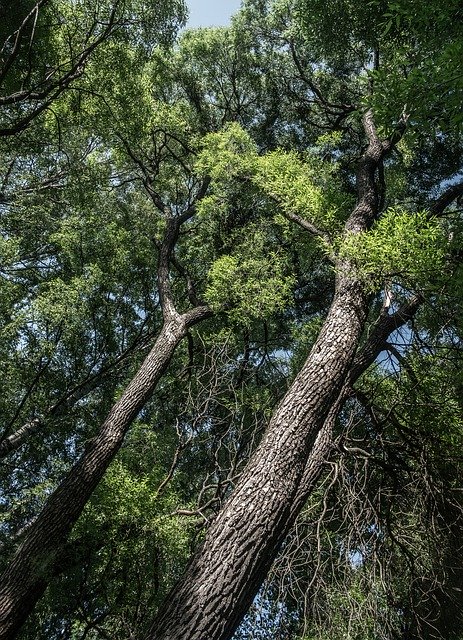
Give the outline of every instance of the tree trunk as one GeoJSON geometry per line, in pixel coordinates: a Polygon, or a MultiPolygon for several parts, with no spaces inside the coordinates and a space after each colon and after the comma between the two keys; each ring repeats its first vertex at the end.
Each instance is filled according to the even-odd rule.
{"type": "Polygon", "coordinates": [[[203,307],[194,309],[182,315],[170,314],[165,321],[154,346],[118,401],[114,405],[96,437],[90,442],[82,456],[53,493],[35,522],[29,529],[26,536],[0,581],[0,640],[13,638],[43,593],[52,576],[56,571],[55,563],[61,548],[87,502],[121,445],[128,428],[151,395],[167,367],[177,346],[186,334],[189,327],[210,315],[209,308],[203,307]]]}
{"type": "Polygon", "coordinates": [[[332,432],[338,414],[358,377],[369,367],[383,349],[390,334],[412,318],[422,303],[421,296],[415,296],[392,314],[384,307],[365,344],[351,361],[361,334],[368,304],[359,283],[343,280],[338,285],[335,298],[319,338],[300,373],[275,413],[262,443],[251,460],[239,485],[211,527],[206,538],[181,581],[171,594],[148,635],[146,640],[201,640],[229,640],[244,616],[267,574],[279,548],[316,484],[332,448],[332,432]]]}
{"type": "MultiPolygon", "coordinates": [[[[355,278],[355,266],[338,260],[336,264],[338,275],[332,304],[317,340],[302,369],[273,415],[262,441],[246,468],[238,485],[210,528],[204,541],[194,556],[183,577],[166,600],[145,640],[229,640],[246,613],[267,574],[279,548],[297,516],[307,494],[302,482],[310,484],[318,476],[330,438],[330,426],[340,406],[340,396],[361,337],[368,310],[368,299],[361,282],[355,278]]],[[[400,137],[400,132],[382,142],[377,135],[372,113],[368,110],[363,119],[368,145],[359,162],[357,174],[357,203],[345,225],[345,234],[359,234],[370,228],[378,214],[378,191],[375,177],[378,167],[400,137]]]]}
{"type": "Polygon", "coordinates": [[[320,334],[304,366],[274,414],[262,442],[247,467],[239,484],[210,529],[204,542],[149,633],[148,638],[159,640],[224,640],[230,638],[249,607],[275,556],[276,551],[289,531],[297,514],[292,509],[314,442],[330,411],[339,396],[361,336],[368,306],[362,286],[345,275],[339,278],[333,302],[320,334]]]}

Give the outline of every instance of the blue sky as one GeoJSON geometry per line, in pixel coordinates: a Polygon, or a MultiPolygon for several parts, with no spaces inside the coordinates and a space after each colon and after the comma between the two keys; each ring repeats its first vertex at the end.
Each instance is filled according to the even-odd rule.
{"type": "Polygon", "coordinates": [[[187,27],[212,26],[219,26],[228,24],[231,15],[239,9],[240,4],[240,0],[187,0],[190,12],[190,18],[187,27]]]}

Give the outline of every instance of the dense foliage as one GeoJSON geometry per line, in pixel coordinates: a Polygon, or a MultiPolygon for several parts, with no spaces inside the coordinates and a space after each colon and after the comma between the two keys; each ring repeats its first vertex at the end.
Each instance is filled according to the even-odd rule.
{"type": "Polygon", "coordinates": [[[462,10],[458,1],[406,1],[247,0],[228,28],[182,31],[187,9],[181,2],[25,0],[0,7],[0,395],[1,567],[6,576],[68,476],[97,445],[105,422],[169,327],[185,318],[185,325],[147,396],[127,422],[83,505],[50,548],[28,560],[44,593],[18,633],[22,639],[146,638],[155,616],[206,535],[253,458],[278,403],[291,388],[324,325],[340,281],[348,277],[363,291],[367,318],[355,349],[356,356],[338,396],[328,448],[289,534],[270,559],[272,566],[235,638],[319,640],[463,638],[462,462],[463,458],[462,241],[462,10]],[[374,217],[358,210],[366,175],[372,180],[374,217]],[[369,174],[366,150],[381,142],[386,150],[369,174]],[[376,340],[377,329],[392,318],[392,325],[376,340]]]}

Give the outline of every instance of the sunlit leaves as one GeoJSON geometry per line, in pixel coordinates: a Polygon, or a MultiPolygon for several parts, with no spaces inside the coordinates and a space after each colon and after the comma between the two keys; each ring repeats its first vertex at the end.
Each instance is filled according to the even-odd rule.
{"type": "Polygon", "coordinates": [[[285,258],[283,254],[267,245],[265,233],[257,227],[247,226],[246,235],[231,255],[224,255],[214,262],[209,273],[206,299],[216,310],[224,310],[236,321],[245,324],[254,319],[263,319],[278,311],[282,311],[289,300],[294,280],[292,276],[286,274],[285,258]]]}
{"type": "Polygon", "coordinates": [[[232,178],[245,178],[252,174],[257,156],[257,150],[249,134],[237,124],[233,123],[224,128],[221,132],[208,134],[202,142],[202,151],[197,161],[196,166],[197,171],[204,173],[219,183],[227,182],[232,178]]]}
{"type": "Polygon", "coordinates": [[[425,212],[410,213],[400,208],[394,208],[387,211],[379,220],[370,231],[359,234],[348,234],[342,241],[339,251],[340,258],[347,258],[355,264],[359,274],[373,290],[386,278],[399,278],[403,285],[423,287],[430,282],[438,280],[444,267],[447,241],[439,221],[429,218],[425,212]]]}
{"type": "Polygon", "coordinates": [[[296,213],[305,218],[321,229],[333,233],[339,229],[346,215],[347,210],[346,206],[351,199],[340,191],[340,187],[336,177],[336,167],[322,162],[316,158],[308,156],[303,160],[295,153],[289,152],[275,151],[260,158],[257,166],[255,182],[286,211],[296,213]]]}

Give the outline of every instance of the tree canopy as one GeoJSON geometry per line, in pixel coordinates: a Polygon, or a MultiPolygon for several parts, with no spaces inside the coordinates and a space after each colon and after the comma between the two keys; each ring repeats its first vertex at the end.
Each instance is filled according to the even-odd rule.
{"type": "Polygon", "coordinates": [[[179,31],[188,16],[184,2],[25,0],[0,7],[0,357],[2,380],[0,403],[1,518],[0,639],[249,640],[463,639],[462,462],[463,458],[462,241],[462,9],[456,1],[348,0],[245,0],[229,27],[179,31]]]}

